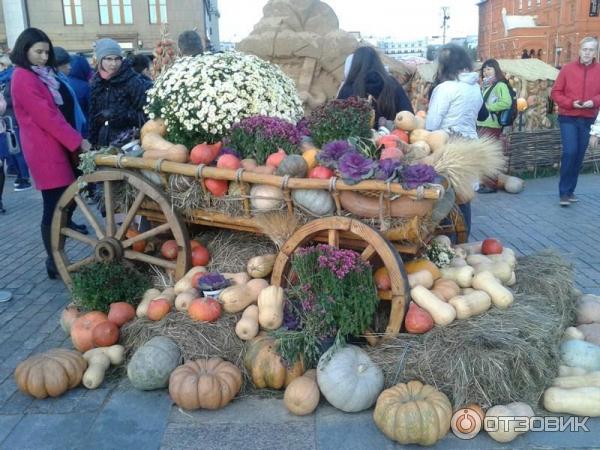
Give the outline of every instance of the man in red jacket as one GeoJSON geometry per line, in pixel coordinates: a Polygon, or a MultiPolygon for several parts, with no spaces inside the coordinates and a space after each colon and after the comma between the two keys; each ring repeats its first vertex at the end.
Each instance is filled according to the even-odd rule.
{"type": "Polygon", "coordinates": [[[567,64],[562,68],[552,89],[552,98],[558,105],[559,114],[558,118],[561,134],[563,150],[561,159],[559,189],[560,206],[568,206],[577,200],[574,193],[580,169],[589,143],[590,129],[600,108],[600,65],[596,60],[598,53],[598,39],[591,37],[586,37],[580,43],[579,56],[577,60],[567,64]]]}

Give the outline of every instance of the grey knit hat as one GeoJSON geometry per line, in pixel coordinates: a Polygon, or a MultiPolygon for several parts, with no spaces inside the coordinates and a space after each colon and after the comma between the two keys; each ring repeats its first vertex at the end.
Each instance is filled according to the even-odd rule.
{"type": "Polygon", "coordinates": [[[70,55],[64,48],[56,46],[55,48],[54,46],[55,62],[57,67],[68,63],[72,60],[70,55]]]}
{"type": "Polygon", "coordinates": [[[122,50],[119,44],[115,40],[108,38],[103,38],[96,41],[95,47],[95,51],[96,59],[98,63],[104,58],[111,55],[118,56],[122,56],[122,50]]]}

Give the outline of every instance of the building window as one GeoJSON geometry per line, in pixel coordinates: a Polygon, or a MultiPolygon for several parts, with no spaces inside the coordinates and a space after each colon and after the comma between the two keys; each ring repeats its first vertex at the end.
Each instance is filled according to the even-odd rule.
{"type": "Polygon", "coordinates": [[[523,0],[518,0],[518,8],[519,10],[523,9],[523,0]]]}
{"type": "Polygon", "coordinates": [[[81,0],[63,0],[63,7],[64,21],[65,25],[82,25],[83,23],[82,11],[81,0]]]}
{"type": "Polygon", "coordinates": [[[168,23],[167,12],[167,0],[148,0],[149,10],[150,23],[155,24],[168,23]]]}
{"type": "Polygon", "coordinates": [[[133,24],[132,0],[99,0],[100,23],[103,25],[133,24]]]}

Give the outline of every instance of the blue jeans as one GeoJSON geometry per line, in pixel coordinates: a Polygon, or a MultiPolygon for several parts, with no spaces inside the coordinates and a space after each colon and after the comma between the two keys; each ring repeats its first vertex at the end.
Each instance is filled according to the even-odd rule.
{"type": "Polygon", "coordinates": [[[470,235],[471,225],[471,202],[467,202],[459,205],[459,208],[463,216],[465,223],[467,239],[467,241],[470,235]]]}
{"type": "Polygon", "coordinates": [[[572,195],[576,188],[578,177],[590,139],[590,129],[595,119],[591,118],[573,117],[560,115],[558,119],[561,134],[562,146],[563,149],[561,159],[559,189],[559,197],[572,195]]]}
{"type": "MultiPolygon", "coordinates": [[[[0,154],[6,161],[7,165],[7,169],[14,170],[17,172],[17,179],[28,180],[30,176],[29,172],[28,167],[23,154],[21,151],[16,154],[9,154],[8,149],[7,137],[5,133],[1,133],[0,136],[0,154]]],[[[17,137],[17,141],[20,147],[18,130],[15,130],[15,134],[17,137]]]]}

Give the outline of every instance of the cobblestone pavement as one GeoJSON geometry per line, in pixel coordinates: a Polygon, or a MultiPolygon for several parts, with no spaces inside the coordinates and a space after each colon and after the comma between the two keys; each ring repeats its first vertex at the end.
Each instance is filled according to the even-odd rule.
{"type": "MultiPolygon", "coordinates": [[[[355,414],[344,414],[323,402],[315,415],[303,418],[291,416],[277,399],[242,398],[219,412],[183,412],[172,406],[166,391],[142,392],[134,390],[126,379],[107,383],[97,390],[76,389],[57,399],[38,401],[18,392],[12,374],[17,364],[30,355],[58,346],[70,347],[70,342],[58,325],[59,314],[70,298],[61,281],[48,281],[44,269],[44,254],[39,234],[39,222],[41,215],[41,196],[34,190],[14,193],[10,187],[12,179],[7,179],[4,202],[9,213],[0,216],[0,290],[10,290],[14,296],[13,300],[0,306],[0,449],[153,448],[287,448],[291,449],[318,448],[398,448],[377,430],[371,419],[371,411],[355,414]]],[[[600,294],[600,244],[597,236],[600,213],[600,177],[596,175],[581,176],[578,192],[579,202],[567,208],[559,208],[556,177],[528,181],[526,191],[516,196],[503,193],[482,195],[473,202],[473,240],[492,236],[498,238],[521,254],[528,254],[546,248],[556,248],[575,265],[577,286],[584,292],[600,294]]],[[[600,442],[600,419],[588,421],[590,433],[529,433],[512,443],[511,448],[597,448],[600,442]]],[[[461,441],[449,434],[437,448],[505,448],[483,435],[472,441],[461,441]]]]}

